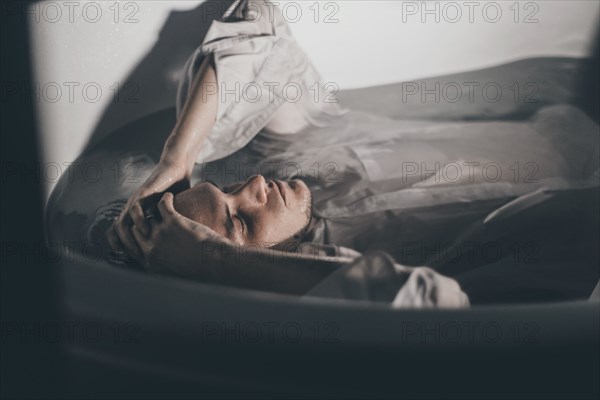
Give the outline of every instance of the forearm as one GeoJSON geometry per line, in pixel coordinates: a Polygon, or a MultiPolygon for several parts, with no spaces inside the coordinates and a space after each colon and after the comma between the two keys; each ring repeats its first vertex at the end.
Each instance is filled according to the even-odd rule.
{"type": "Polygon", "coordinates": [[[165,144],[161,158],[162,163],[184,165],[187,172],[191,172],[198,153],[216,120],[218,101],[218,89],[216,73],[211,61],[211,56],[207,56],[204,60],[192,82],[188,95],[177,122],[165,144]]]}

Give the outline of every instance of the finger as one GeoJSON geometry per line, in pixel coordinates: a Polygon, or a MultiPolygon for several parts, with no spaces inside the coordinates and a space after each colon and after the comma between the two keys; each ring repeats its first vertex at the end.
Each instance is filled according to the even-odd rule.
{"type": "Polygon", "coordinates": [[[114,225],[110,225],[112,226],[107,230],[106,235],[108,241],[109,247],[107,255],[109,260],[114,262],[121,263],[126,262],[128,257],[126,252],[117,235],[115,231],[114,225]]]}
{"type": "Polygon", "coordinates": [[[141,206],[139,202],[136,202],[132,207],[130,211],[131,218],[134,225],[139,229],[141,233],[147,236],[149,231],[144,213],[141,206]]]}
{"type": "Polygon", "coordinates": [[[131,227],[127,226],[123,224],[118,224],[116,227],[116,231],[117,235],[126,251],[135,258],[138,258],[142,255],[136,241],[131,233],[131,227]]]}
{"type": "Polygon", "coordinates": [[[109,229],[107,230],[106,235],[109,245],[111,249],[117,252],[122,251],[124,250],[122,245],[115,231],[115,226],[113,225],[115,224],[111,225],[109,229]]]}
{"type": "Polygon", "coordinates": [[[207,226],[188,219],[184,219],[186,220],[179,221],[181,226],[188,231],[192,232],[197,238],[203,241],[223,244],[230,245],[234,245],[236,243],[221,235],[212,229],[207,226]]]}
{"type": "Polygon", "coordinates": [[[150,258],[150,245],[145,235],[135,226],[132,229],[132,234],[141,250],[142,255],[138,261],[142,263],[144,266],[148,267],[150,258]]]}
{"type": "Polygon", "coordinates": [[[121,233],[127,231],[131,225],[131,220],[128,215],[126,210],[122,215],[118,217],[113,224],[113,229],[115,236],[120,242],[122,248],[126,248],[123,241],[127,237],[126,233],[121,233]]]}
{"type": "Polygon", "coordinates": [[[157,207],[161,216],[163,220],[168,216],[178,215],[174,208],[173,202],[174,198],[173,194],[170,192],[166,192],[158,203],[157,207]]]}
{"type": "Polygon", "coordinates": [[[135,229],[144,236],[142,241],[140,243],[145,245],[147,244],[151,244],[155,242],[155,238],[159,231],[160,230],[161,222],[157,221],[153,219],[147,219],[146,222],[148,229],[149,234],[145,235],[140,228],[134,225],[132,229],[135,229]]]}
{"type": "Polygon", "coordinates": [[[167,227],[163,221],[150,220],[150,224],[151,228],[150,229],[150,235],[148,236],[148,240],[151,245],[154,246],[161,243],[170,235],[167,227]]]}
{"type": "Polygon", "coordinates": [[[173,204],[174,196],[171,192],[166,192],[157,206],[157,207],[163,221],[171,220],[176,225],[195,235],[203,240],[208,240],[225,243],[233,243],[205,225],[196,222],[179,214],[175,209],[173,204]]]}

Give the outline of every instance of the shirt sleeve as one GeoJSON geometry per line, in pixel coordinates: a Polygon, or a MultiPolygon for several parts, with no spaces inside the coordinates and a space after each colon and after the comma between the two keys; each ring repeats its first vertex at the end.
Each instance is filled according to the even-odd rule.
{"type": "Polygon", "coordinates": [[[213,21],[202,43],[189,58],[185,65],[176,98],[177,117],[180,115],[194,77],[205,57],[212,53],[217,79],[218,91],[219,101],[215,123],[196,159],[198,163],[213,161],[230,155],[243,147],[266,126],[279,108],[286,102],[292,102],[310,125],[325,126],[330,119],[347,111],[341,108],[332,94],[323,84],[319,74],[304,52],[292,37],[291,32],[279,9],[272,3],[266,0],[236,0],[220,19],[213,21]]]}
{"type": "Polygon", "coordinates": [[[427,267],[407,267],[397,264],[389,254],[381,251],[372,251],[356,257],[327,277],[308,292],[305,296],[369,301],[389,303],[393,308],[467,308],[470,304],[468,297],[454,279],[442,275],[427,267]]]}

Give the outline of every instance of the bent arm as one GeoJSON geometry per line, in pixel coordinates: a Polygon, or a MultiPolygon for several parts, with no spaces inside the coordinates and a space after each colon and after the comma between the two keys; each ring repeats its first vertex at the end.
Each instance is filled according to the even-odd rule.
{"type": "Polygon", "coordinates": [[[136,257],[140,257],[140,252],[130,231],[131,224],[137,225],[145,234],[149,233],[149,228],[145,219],[142,203],[178,184],[188,185],[197,155],[210,132],[216,118],[218,97],[215,68],[211,65],[212,55],[205,58],[194,78],[184,106],[176,124],[165,143],[159,163],[145,182],[129,199],[121,214],[108,230],[107,235],[112,248],[119,251],[123,248],[136,257]]]}
{"type": "Polygon", "coordinates": [[[218,88],[216,74],[212,61],[212,54],[204,59],[193,80],[181,113],[174,128],[165,143],[161,157],[161,163],[177,165],[184,165],[187,175],[191,174],[196,157],[216,120],[218,101],[218,88]]]}
{"type": "Polygon", "coordinates": [[[290,294],[303,294],[340,266],[335,260],[329,260],[325,257],[319,257],[297,254],[289,254],[274,250],[240,246],[225,240],[209,228],[188,219],[177,213],[173,205],[174,194],[167,192],[158,204],[157,209],[160,214],[160,220],[151,220],[151,235],[146,236],[134,225],[132,232],[143,256],[138,258],[150,272],[173,275],[188,279],[250,289],[290,294]]]}

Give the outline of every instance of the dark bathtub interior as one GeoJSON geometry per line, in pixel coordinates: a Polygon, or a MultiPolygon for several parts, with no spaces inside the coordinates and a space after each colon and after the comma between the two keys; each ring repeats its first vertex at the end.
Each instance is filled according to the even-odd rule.
{"type": "MultiPolygon", "coordinates": [[[[600,305],[596,299],[542,304],[480,306],[460,311],[430,310],[397,311],[375,304],[314,300],[207,285],[173,278],[148,276],[132,264],[106,263],[102,234],[132,188],[140,183],[159,157],[162,145],[174,122],[174,109],[165,109],[129,124],[89,147],[78,160],[80,168],[72,170],[58,183],[46,207],[47,239],[54,244],[68,241],[96,243],[86,251],[74,252],[71,262],[60,262],[60,312],[66,320],[92,321],[114,326],[115,321],[134,342],[126,345],[105,339],[93,344],[81,339],[64,347],[70,367],[68,387],[72,395],[93,392],[114,396],[142,386],[151,397],[171,396],[178,387],[182,393],[195,393],[199,388],[212,396],[248,395],[287,396],[394,396],[400,394],[416,396],[443,396],[452,393],[468,397],[487,392],[500,375],[508,385],[493,389],[500,396],[528,396],[540,390],[554,398],[598,389],[586,386],[599,371],[597,361],[600,305]],[[114,171],[94,180],[81,169],[96,164],[103,171],[114,171]],[[281,329],[269,338],[265,326],[281,329]],[[129,179],[131,185],[114,185],[118,179],[129,179]],[[257,327],[261,333],[259,340],[249,331],[257,327]],[[283,326],[301,334],[282,333],[283,326]]],[[[490,79],[507,83],[534,79],[541,84],[541,102],[518,108],[509,102],[490,109],[471,103],[436,109],[416,102],[397,109],[384,100],[399,88],[390,86],[340,92],[339,99],[349,107],[362,107],[372,112],[396,113],[398,117],[450,120],[499,119],[511,120],[529,117],[541,106],[564,103],[579,105],[580,97],[572,88],[577,86],[576,71],[585,71],[593,61],[586,59],[547,58],[524,60],[490,69],[434,79],[439,80],[490,79]],[[382,102],[361,103],[366,90],[375,91],[382,102]]]]}
{"type": "MultiPolygon", "coordinates": [[[[411,397],[482,398],[494,394],[499,398],[599,398],[599,302],[595,300],[547,304],[479,307],[463,311],[396,311],[383,306],[300,300],[284,296],[213,287],[171,278],[160,279],[100,261],[92,248],[91,252],[50,260],[3,253],[2,284],[2,321],[44,321],[101,326],[105,333],[98,340],[78,334],[73,339],[42,343],[2,342],[3,396],[25,393],[33,397],[82,398],[122,398],[127,396],[146,398],[312,397],[317,398],[411,397]],[[254,326],[261,326],[262,339],[255,341],[254,326]],[[272,336],[265,327],[278,328],[272,336]]],[[[80,243],[84,231],[94,239],[104,218],[91,218],[90,209],[111,216],[116,194],[87,191],[80,181],[61,180],[48,203],[43,218],[41,182],[7,174],[2,184],[2,242],[18,244],[56,242],[75,236],[80,243]]],[[[577,104],[598,122],[598,52],[593,60],[551,59],[542,63],[528,60],[517,63],[525,81],[532,75],[563,102],[577,104]],[[554,63],[583,69],[558,70],[547,67],[554,63]]],[[[164,110],[136,121],[139,133],[124,136],[108,135],[109,125],[81,158],[106,161],[122,152],[143,148],[135,160],[141,165],[155,160],[174,119],[174,110],[164,110]],[[143,128],[162,133],[142,135],[143,128]]],[[[3,103],[1,158],[7,162],[31,167],[38,163],[36,121],[31,100],[3,103]]],[[[32,78],[27,26],[19,18],[9,18],[1,24],[2,49],[12,57],[2,57],[3,79],[26,82],[32,78]]],[[[533,110],[517,111],[509,103],[483,111],[476,105],[461,104],[465,118],[519,118],[533,110]]],[[[420,112],[432,118],[454,118],[457,109],[425,108],[417,102],[397,110],[398,116],[420,112]]],[[[360,104],[360,90],[341,93],[340,99],[350,106],[360,104]]],[[[386,105],[384,88],[374,88],[381,91],[382,102],[365,105],[372,112],[386,105]]],[[[485,76],[494,69],[473,72],[485,76]]]]}

